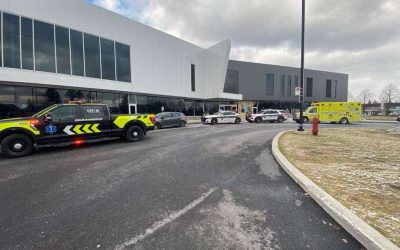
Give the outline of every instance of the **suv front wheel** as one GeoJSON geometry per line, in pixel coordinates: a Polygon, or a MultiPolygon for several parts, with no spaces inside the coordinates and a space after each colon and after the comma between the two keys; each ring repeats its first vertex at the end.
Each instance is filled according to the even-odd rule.
{"type": "Polygon", "coordinates": [[[33,151],[33,142],[31,138],[24,134],[13,134],[4,138],[1,144],[1,147],[2,153],[6,155],[7,157],[14,158],[25,156],[29,154],[33,151]]]}

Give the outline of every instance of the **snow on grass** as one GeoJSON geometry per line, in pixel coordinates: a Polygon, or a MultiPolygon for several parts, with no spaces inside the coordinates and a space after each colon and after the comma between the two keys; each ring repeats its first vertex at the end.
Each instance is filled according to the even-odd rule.
{"type": "Polygon", "coordinates": [[[319,136],[312,136],[310,131],[305,135],[292,132],[284,134],[279,141],[279,146],[284,155],[302,172],[356,214],[400,247],[400,132],[377,129],[344,128],[346,129],[321,129],[319,136]]]}

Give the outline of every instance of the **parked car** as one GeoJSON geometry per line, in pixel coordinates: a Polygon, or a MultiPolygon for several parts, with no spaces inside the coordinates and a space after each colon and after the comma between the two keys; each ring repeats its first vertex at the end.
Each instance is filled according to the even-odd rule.
{"type": "Polygon", "coordinates": [[[400,122],[400,116],[398,116],[396,120],[399,122],[400,122]]]}
{"type": "Polygon", "coordinates": [[[282,123],[283,121],[287,120],[288,115],[283,112],[284,111],[278,110],[269,109],[267,110],[262,110],[258,113],[254,114],[250,114],[246,115],[246,120],[251,123],[256,122],[254,123],[259,123],[265,121],[282,123]]]}
{"type": "Polygon", "coordinates": [[[235,112],[229,111],[222,111],[220,112],[215,113],[212,115],[207,115],[202,117],[202,122],[206,124],[209,124],[214,125],[220,123],[231,123],[238,124],[241,122],[241,118],[239,114],[235,112]]]}
{"type": "Polygon", "coordinates": [[[289,115],[288,111],[284,110],[277,110],[282,113],[286,121],[289,117],[289,115]]]}
{"type": "Polygon", "coordinates": [[[158,129],[172,127],[182,127],[186,126],[187,122],[186,116],[182,113],[178,112],[165,112],[161,113],[158,113],[155,117],[155,129],[158,129]]]}

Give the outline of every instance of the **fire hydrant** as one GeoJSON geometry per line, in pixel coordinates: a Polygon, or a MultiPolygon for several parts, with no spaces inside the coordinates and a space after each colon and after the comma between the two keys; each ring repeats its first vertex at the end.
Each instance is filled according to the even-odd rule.
{"type": "Polygon", "coordinates": [[[318,128],[319,120],[317,116],[316,115],[313,119],[312,124],[312,134],[316,136],[316,134],[317,136],[319,131],[318,128]]]}

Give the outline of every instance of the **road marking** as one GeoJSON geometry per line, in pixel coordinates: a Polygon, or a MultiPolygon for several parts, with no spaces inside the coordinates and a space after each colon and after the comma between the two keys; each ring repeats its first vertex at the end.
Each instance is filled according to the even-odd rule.
{"type": "Polygon", "coordinates": [[[75,133],[71,131],[71,129],[73,126],[74,125],[69,125],[65,127],[63,131],[64,132],[68,134],[69,135],[74,135],[75,133]]]}
{"type": "Polygon", "coordinates": [[[145,238],[151,235],[161,228],[185,214],[196,206],[203,202],[204,200],[216,190],[216,188],[211,188],[208,192],[201,195],[200,197],[189,204],[181,210],[177,211],[175,211],[172,213],[166,218],[153,224],[150,228],[146,229],[145,232],[115,247],[115,250],[120,250],[126,248],[126,247],[134,245],[145,238]]]}

